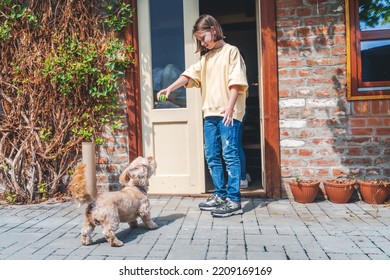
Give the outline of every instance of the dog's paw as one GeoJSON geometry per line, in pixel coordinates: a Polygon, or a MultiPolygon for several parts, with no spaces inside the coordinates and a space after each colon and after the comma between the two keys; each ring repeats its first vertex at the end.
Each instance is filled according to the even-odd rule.
{"type": "Polygon", "coordinates": [[[116,239],[109,244],[113,247],[119,247],[123,246],[124,243],[118,239],[116,239]]]}
{"type": "Polygon", "coordinates": [[[92,239],[90,237],[86,236],[82,236],[81,240],[81,244],[85,246],[87,246],[93,243],[92,239]]]}
{"type": "Polygon", "coordinates": [[[146,225],[147,228],[150,229],[154,229],[158,228],[158,226],[155,222],[151,221],[149,221],[146,225]]]}

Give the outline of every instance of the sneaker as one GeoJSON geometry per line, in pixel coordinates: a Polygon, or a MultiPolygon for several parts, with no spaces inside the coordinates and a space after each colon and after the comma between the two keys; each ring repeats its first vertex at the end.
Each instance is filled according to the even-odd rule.
{"type": "Polygon", "coordinates": [[[224,204],[217,208],[211,211],[211,214],[215,217],[228,217],[234,215],[242,214],[243,212],[242,208],[240,203],[237,203],[232,201],[228,198],[227,198],[224,204]]]}
{"type": "Polygon", "coordinates": [[[240,180],[240,187],[241,189],[245,189],[248,188],[248,180],[246,179],[244,180],[240,180]]]}
{"type": "Polygon", "coordinates": [[[207,202],[201,202],[199,205],[199,209],[209,211],[215,209],[220,206],[222,206],[225,202],[225,200],[216,195],[214,195],[210,197],[205,201],[207,202]]]}
{"type": "Polygon", "coordinates": [[[249,174],[250,173],[246,173],[246,180],[248,181],[248,185],[251,181],[251,178],[249,174]]]}

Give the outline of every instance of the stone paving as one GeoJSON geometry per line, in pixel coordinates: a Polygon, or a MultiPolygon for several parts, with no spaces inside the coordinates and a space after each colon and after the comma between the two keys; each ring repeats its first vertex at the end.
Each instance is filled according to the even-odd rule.
{"type": "Polygon", "coordinates": [[[52,202],[38,205],[0,206],[0,260],[81,260],[85,259],[96,260],[125,260],[129,259],[144,260],[303,260],[390,260],[390,208],[386,205],[372,205],[359,201],[346,204],[335,204],[323,199],[309,204],[297,203],[290,199],[272,200],[257,198],[249,198],[243,199],[244,214],[227,218],[213,218],[209,212],[203,212],[198,209],[198,205],[204,198],[165,196],[150,196],[153,218],[160,228],[154,230],[146,230],[141,222],[137,229],[130,229],[127,224],[122,224],[116,235],[125,243],[123,247],[113,248],[106,242],[101,232],[101,227],[96,227],[93,245],[83,247],[80,243],[80,233],[85,205],[80,207],[71,201],[63,203],[52,202]]]}

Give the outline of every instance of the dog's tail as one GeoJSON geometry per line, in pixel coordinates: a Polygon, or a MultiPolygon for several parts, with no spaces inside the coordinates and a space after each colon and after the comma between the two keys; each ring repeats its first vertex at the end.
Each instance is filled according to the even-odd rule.
{"type": "Polygon", "coordinates": [[[87,193],[86,177],[85,173],[86,169],[86,165],[84,164],[79,164],[76,168],[72,179],[68,187],[68,189],[73,199],[77,201],[81,204],[88,203],[92,201],[93,201],[93,199],[91,195],[87,193]]]}

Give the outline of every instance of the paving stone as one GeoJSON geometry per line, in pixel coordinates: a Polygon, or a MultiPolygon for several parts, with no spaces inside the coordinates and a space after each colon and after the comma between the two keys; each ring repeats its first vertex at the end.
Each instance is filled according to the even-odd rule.
{"type": "Polygon", "coordinates": [[[312,260],[329,260],[330,258],[325,252],[321,251],[306,251],[306,253],[309,259],[312,260]]]}
{"type": "Polygon", "coordinates": [[[358,254],[362,253],[362,250],[351,240],[349,238],[333,236],[317,236],[318,243],[319,243],[326,253],[333,254],[345,253],[348,254],[358,254]]]}
{"type": "Polygon", "coordinates": [[[327,255],[331,258],[329,259],[336,260],[350,260],[350,259],[348,255],[349,254],[339,253],[327,253],[327,255]]]}
{"type": "Polygon", "coordinates": [[[388,241],[381,241],[379,242],[375,242],[375,246],[377,246],[377,248],[378,248],[384,253],[389,256],[390,256],[390,242],[388,241]]]}
{"type": "Polygon", "coordinates": [[[167,245],[155,245],[148,254],[146,258],[147,259],[165,259],[167,256],[171,248],[171,246],[167,245]]]}
{"type": "Polygon", "coordinates": [[[372,260],[389,260],[390,258],[388,255],[384,254],[368,254],[368,257],[372,260]]]}
{"type": "Polygon", "coordinates": [[[250,260],[287,260],[287,255],[283,252],[248,252],[247,255],[247,259],[250,260]]]}
{"type": "Polygon", "coordinates": [[[287,258],[289,260],[307,260],[309,259],[307,255],[304,253],[290,253],[286,252],[287,258]]]}
{"type": "Polygon", "coordinates": [[[229,250],[227,254],[227,259],[232,260],[245,260],[247,259],[245,250],[239,251],[231,251],[229,250]]]}
{"type": "Polygon", "coordinates": [[[370,260],[370,259],[367,254],[350,254],[348,255],[349,259],[354,260],[370,260]]]}
{"type": "Polygon", "coordinates": [[[225,260],[227,258],[226,253],[225,251],[210,251],[210,249],[207,253],[206,258],[206,260],[225,260]]]}
{"type": "Polygon", "coordinates": [[[167,257],[168,260],[203,260],[206,258],[207,252],[207,245],[199,246],[201,245],[173,245],[167,257]]]}

